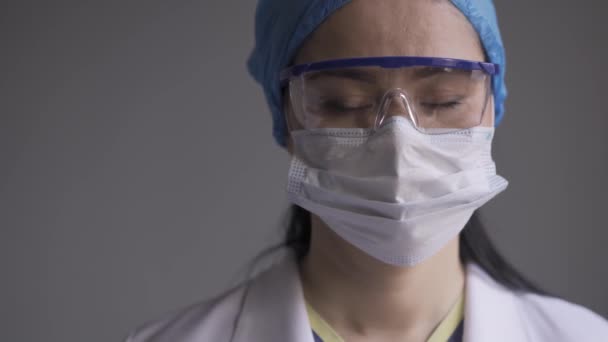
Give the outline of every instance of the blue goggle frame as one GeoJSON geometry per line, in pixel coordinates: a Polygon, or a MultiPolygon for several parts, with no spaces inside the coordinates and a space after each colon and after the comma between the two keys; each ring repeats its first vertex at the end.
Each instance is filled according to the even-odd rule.
{"type": "Polygon", "coordinates": [[[283,69],[279,75],[281,86],[286,86],[289,78],[299,76],[304,73],[315,71],[320,71],[330,69],[375,66],[385,68],[396,68],[418,66],[449,68],[468,70],[481,70],[491,75],[499,74],[499,65],[494,63],[448,58],[426,57],[402,56],[384,56],[382,57],[366,57],[328,60],[324,61],[296,65],[283,69]]]}

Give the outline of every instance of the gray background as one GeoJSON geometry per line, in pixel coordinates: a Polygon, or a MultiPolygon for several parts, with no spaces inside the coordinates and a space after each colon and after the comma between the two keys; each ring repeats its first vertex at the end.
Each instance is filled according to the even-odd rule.
{"type": "MultiPolygon", "coordinates": [[[[0,341],[118,341],[133,327],[164,312],[214,294],[237,281],[249,259],[280,236],[280,217],[287,206],[284,191],[288,158],[273,142],[270,132],[270,119],[260,90],[246,74],[244,63],[252,44],[254,1],[1,1],[0,14],[0,341]]],[[[485,212],[492,234],[501,251],[525,274],[551,291],[608,317],[608,300],[606,198],[608,191],[608,124],[606,88],[607,32],[605,1],[518,1],[497,3],[509,59],[508,76],[510,91],[506,118],[498,132],[494,153],[500,173],[512,182],[508,190],[486,206],[485,212]]]]}

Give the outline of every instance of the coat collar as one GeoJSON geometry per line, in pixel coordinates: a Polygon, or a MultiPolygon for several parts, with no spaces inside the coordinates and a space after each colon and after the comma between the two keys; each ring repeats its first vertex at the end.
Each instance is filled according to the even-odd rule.
{"type": "Polygon", "coordinates": [[[299,342],[314,342],[312,331],[308,318],[298,268],[294,258],[290,254],[277,264],[254,279],[247,288],[243,302],[241,314],[238,320],[233,342],[265,341],[270,342],[280,341],[299,342]]]}
{"type": "Polygon", "coordinates": [[[522,320],[521,313],[517,306],[516,294],[495,281],[476,264],[470,263],[466,266],[465,304],[464,329],[463,342],[483,342],[487,341],[500,342],[510,342],[514,341],[523,342],[531,340],[527,337],[525,326],[522,320]]]}
{"type": "MultiPolygon", "coordinates": [[[[237,322],[233,342],[268,341],[314,342],[307,314],[297,265],[294,258],[290,255],[251,281],[244,294],[241,313],[237,322]]],[[[526,337],[524,322],[520,318],[514,293],[494,281],[479,267],[473,264],[467,264],[466,271],[464,342],[510,342],[514,341],[523,342],[530,340],[526,337]]]]}

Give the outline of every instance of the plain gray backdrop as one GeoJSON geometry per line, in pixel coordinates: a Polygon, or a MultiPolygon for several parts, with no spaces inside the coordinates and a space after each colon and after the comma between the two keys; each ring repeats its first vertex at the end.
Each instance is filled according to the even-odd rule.
{"type": "MultiPolygon", "coordinates": [[[[98,342],[119,341],[132,328],[167,311],[212,296],[237,281],[251,257],[280,238],[282,214],[288,205],[284,194],[288,157],[272,140],[270,118],[260,89],[248,76],[244,63],[253,44],[254,1],[62,1],[1,1],[0,10],[0,341],[98,342]]],[[[507,79],[510,93],[505,119],[498,131],[494,152],[499,172],[511,182],[508,189],[483,209],[492,237],[506,257],[530,278],[552,292],[608,317],[608,227],[607,223],[608,163],[607,29],[605,1],[501,0],[497,6],[508,58],[507,79]]]]}

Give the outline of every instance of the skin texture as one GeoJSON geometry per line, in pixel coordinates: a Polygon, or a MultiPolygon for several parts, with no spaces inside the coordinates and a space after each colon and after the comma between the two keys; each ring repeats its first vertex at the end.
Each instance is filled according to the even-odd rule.
{"type": "MultiPolygon", "coordinates": [[[[345,341],[426,341],[462,293],[464,288],[464,269],[459,260],[458,238],[454,239],[433,257],[413,267],[396,267],[382,263],[337,236],[321,219],[313,214],[310,252],[302,263],[301,274],[305,298],[345,341]]],[[[454,58],[483,61],[484,55],[478,36],[468,21],[449,1],[425,0],[390,0],[376,1],[354,0],[330,16],[309,38],[300,49],[293,64],[341,58],[380,56],[422,56],[454,58]]],[[[491,125],[493,120],[493,105],[489,102],[483,125],[491,125]]],[[[285,110],[289,122],[293,122],[291,105],[286,95],[285,110]]],[[[292,154],[292,145],[289,139],[288,150],[292,154]]]]}

